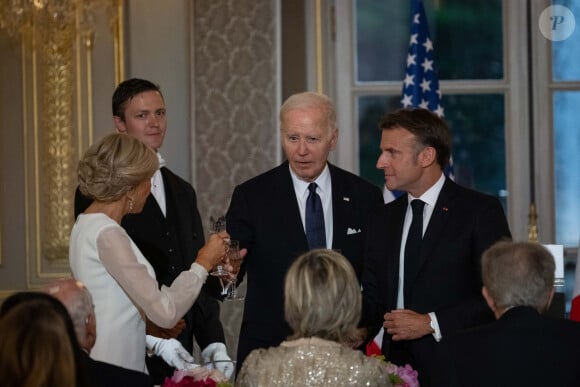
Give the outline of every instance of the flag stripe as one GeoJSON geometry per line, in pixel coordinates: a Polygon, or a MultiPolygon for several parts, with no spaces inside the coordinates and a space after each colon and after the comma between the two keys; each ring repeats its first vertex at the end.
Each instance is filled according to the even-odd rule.
{"type": "Polygon", "coordinates": [[[579,245],[576,264],[575,275],[575,281],[574,285],[572,303],[571,301],[570,319],[576,321],[580,322],[580,247],[579,245]]]}

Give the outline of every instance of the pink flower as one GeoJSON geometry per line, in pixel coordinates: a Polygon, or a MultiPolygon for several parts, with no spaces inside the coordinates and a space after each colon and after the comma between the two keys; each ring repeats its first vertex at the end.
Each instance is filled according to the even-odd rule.
{"type": "Polygon", "coordinates": [[[388,373],[391,374],[397,374],[398,366],[390,362],[386,362],[385,365],[388,373]]]}
{"type": "Polygon", "coordinates": [[[401,366],[397,368],[396,375],[400,377],[404,382],[404,387],[419,387],[418,376],[418,372],[412,368],[409,364],[404,365],[406,366],[401,366]]]}

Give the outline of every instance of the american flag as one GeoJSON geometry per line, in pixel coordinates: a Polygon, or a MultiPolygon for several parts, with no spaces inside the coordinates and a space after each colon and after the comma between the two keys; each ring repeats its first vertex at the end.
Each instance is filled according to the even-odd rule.
{"type": "MultiPolygon", "coordinates": [[[[403,82],[403,86],[401,103],[404,108],[417,107],[428,109],[440,117],[444,117],[444,109],[441,105],[441,99],[442,95],[439,88],[439,83],[434,58],[434,50],[433,43],[430,38],[428,25],[422,0],[413,0],[411,7],[411,24],[410,39],[406,64],[405,78],[403,82]]],[[[384,187],[383,194],[385,203],[390,202],[403,193],[396,191],[391,192],[384,187]]],[[[451,158],[444,170],[445,174],[454,181],[453,162],[451,158]]]]}
{"type": "Polygon", "coordinates": [[[427,21],[423,5],[421,0],[413,0],[411,11],[412,18],[411,23],[411,34],[407,58],[405,78],[403,82],[402,100],[401,101],[403,107],[419,107],[427,109],[435,113],[440,117],[444,117],[444,110],[440,103],[441,95],[434,58],[434,54],[433,43],[430,38],[427,21]]]}

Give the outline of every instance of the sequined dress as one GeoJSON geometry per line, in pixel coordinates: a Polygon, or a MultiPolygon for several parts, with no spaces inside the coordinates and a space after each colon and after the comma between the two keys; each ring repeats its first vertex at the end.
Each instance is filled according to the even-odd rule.
{"type": "Polygon", "coordinates": [[[354,350],[336,342],[313,337],[282,342],[280,346],[267,349],[260,349],[252,351],[245,361],[236,380],[236,387],[295,386],[323,387],[358,386],[391,386],[384,363],[377,359],[365,356],[362,352],[354,350]]]}

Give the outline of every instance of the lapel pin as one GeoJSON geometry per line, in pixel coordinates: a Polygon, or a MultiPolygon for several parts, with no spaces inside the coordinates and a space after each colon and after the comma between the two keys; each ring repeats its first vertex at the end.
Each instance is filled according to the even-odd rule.
{"type": "Polygon", "coordinates": [[[343,201],[349,202],[350,200],[350,198],[348,197],[343,197],[343,201]]]}
{"type": "Polygon", "coordinates": [[[448,209],[447,207],[443,207],[442,209],[445,213],[446,211],[447,213],[448,209]]]}

